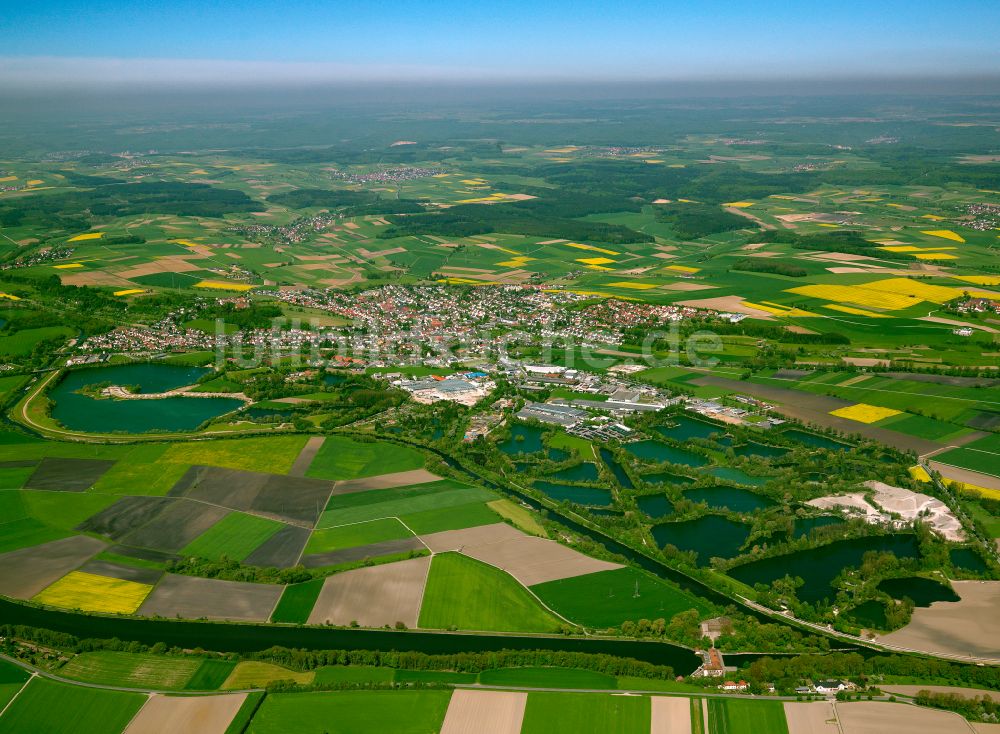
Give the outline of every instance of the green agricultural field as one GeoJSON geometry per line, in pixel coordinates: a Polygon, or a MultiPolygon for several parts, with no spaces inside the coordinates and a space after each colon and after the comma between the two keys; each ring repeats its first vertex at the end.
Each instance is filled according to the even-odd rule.
{"type": "Polygon", "coordinates": [[[30,674],[22,668],[14,664],[0,659],[0,710],[2,710],[24,685],[28,681],[30,674]]]}
{"type": "Polygon", "coordinates": [[[2,533],[0,533],[0,553],[41,544],[72,535],[72,533],[57,529],[43,524],[35,518],[28,517],[1,525],[2,533]]]}
{"type": "Polygon", "coordinates": [[[1000,476],[1000,452],[977,449],[969,447],[962,447],[950,450],[934,456],[934,460],[948,465],[996,476],[1000,476]]]}
{"type": "Polygon", "coordinates": [[[488,507],[503,518],[511,522],[524,532],[544,538],[548,537],[548,534],[533,512],[521,505],[506,499],[486,503],[488,507]]]}
{"type": "Polygon", "coordinates": [[[9,336],[0,336],[0,356],[20,357],[30,354],[39,343],[49,340],[55,340],[64,341],[74,335],[75,330],[68,327],[57,326],[21,330],[9,336]]]}
{"type": "Polygon", "coordinates": [[[286,586],[277,605],[272,613],[271,621],[275,622],[303,624],[307,621],[324,583],[324,578],[318,578],[305,582],[286,586]]]}
{"type": "Polygon", "coordinates": [[[548,606],[570,620],[591,628],[603,628],[617,626],[626,621],[669,619],[676,614],[693,608],[703,615],[711,610],[706,602],[668,583],[636,569],[622,568],[558,580],[536,585],[530,588],[548,606]]]}
{"type": "Polygon", "coordinates": [[[400,517],[428,510],[448,508],[497,499],[496,495],[488,490],[469,486],[449,479],[420,485],[382,490],[375,490],[344,495],[334,495],[330,500],[318,523],[319,529],[389,517],[400,517]]]}
{"type": "Polygon", "coordinates": [[[324,666],[316,669],[314,682],[318,685],[325,686],[359,683],[376,682],[384,683],[395,680],[395,670],[387,667],[359,666],[324,666]]]}
{"type": "Polygon", "coordinates": [[[295,694],[272,694],[267,697],[247,730],[247,734],[284,734],[292,730],[298,734],[361,734],[365,732],[392,732],[396,734],[430,734],[439,730],[444,718],[451,695],[450,690],[396,690],[392,691],[354,691],[295,694]]]}
{"type": "Polygon", "coordinates": [[[35,467],[30,466],[28,467],[6,467],[0,468],[0,489],[4,490],[11,489],[18,489],[26,482],[34,471],[35,467]]]}
{"type": "Polygon", "coordinates": [[[119,498],[90,492],[84,493],[52,492],[44,491],[22,490],[24,504],[31,516],[49,526],[65,530],[71,530],[89,517],[106,508],[119,498]]]}
{"type": "Polygon", "coordinates": [[[440,553],[433,557],[420,611],[419,625],[424,628],[516,632],[552,632],[559,627],[560,621],[548,612],[512,577],[500,570],[457,553],[440,553]]]}
{"type": "Polygon", "coordinates": [[[400,519],[416,534],[426,534],[491,524],[501,521],[500,517],[484,502],[473,503],[444,508],[438,508],[412,514],[403,515],[400,519]]]}
{"type": "Polygon", "coordinates": [[[202,659],[193,657],[176,657],[160,655],[106,651],[82,653],[74,657],[58,671],[61,676],[83,682],[130,688],[144,688],[170,690],[182,690],[202,665],[202,659]]]}
{"type": "Polygon", "coordinates": [[[412,533],[398,520],[393,517],[385,518],[334,527],[315,531],[310,538],[305,550],[306,554],[320,553],[347,548],[362,546],[385,541],[411,537],[412,533]]]}
{"type": "Polygon", "coordinates": [[[24,734],[31,732],[50,734],[120,734],[146,701],[146,695],[90,688],[64,684],[36,677],[11,704],[0,720],[0,734],[24,734]]]}
{"type": "Polygon", "coordinates": [[[328,436],[313,461],[306,476],[323,479],[343,480],[411,470],[423,467],[425,458],[420,452],[407,447],[379,441],[363,442],[340,436],[328,436]]]}
{"type": "Polygon", "coordinates": [[[236,665],[235,661],[213,658],[207,658],[202,660],[200,665],[185,685],[183,689],[201,691],[219,689],[232,672],[236,665]]]}
{"type": "Polygon", "coordinates": [[[776,701],[753,701],[745,699],[709,699],[708,704],[708,730],[714,734],[789,734],[782,702],[776,701]]]}
{"type": "Polygon", "coordinates": [[[509,668],[483,671],[479,676],[479,684],[491,686],[511,686],[535,688],[594,689],[618,689],[617,678],[599,672],[580,669],[535,667],[533,668],[509,668]]]}
{"type": "Polygon", "coordinates": [[[603,734],[614,731],[618,734],[647,734],[650,730],[650,703],[647,697],[628,697],[599,694],[532,692],[528,696],[522,727],[522,734],[582,734],[586,733],[603,734]]]}
{"type": "Polygon", "coordinates": [[[393,680],[398,683],[439,683],[450,684],[459,683],[474,684],[480,679],[478,673],[469,673],[449,671],[421,670],[395,670],[393,680]]]}
{"type": "Polygon", "coordinates": [[[315,676],[315,671],[296,671],[271,663],[251,660],[238,662],[220,687],[224,690],[236,690],[265,687],[275,681],[291,681],[303,685],[309,685],[313,683],[315,676]]]}
{"type": "Polygon", "coordinates": [[[225,557],[233,560],[242,561],[258,547],[286,525],[280,522],[238,512],[233,512],[226,516],[186,546],[182,551],[183,555],[205,558],[211,560],[219,560],[225,557]]]}

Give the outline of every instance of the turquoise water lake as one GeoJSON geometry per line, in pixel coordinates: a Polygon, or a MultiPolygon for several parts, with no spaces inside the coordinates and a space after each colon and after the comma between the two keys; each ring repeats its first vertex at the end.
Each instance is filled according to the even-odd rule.
{"type": "Polygon", "coordinates": [[[892,552],[899,558],[917,557],[920,551],[914,535],[890,535],[858,538],[839,541],[792,554],[770,557],[739,566],[730,570],[729,575],[750,586],[759,582],[768,584],[786,575],[802,578],[806,583],[796,591],[798,598],[802,601],[813,603],[835,596],[831,582],[844,568],[860,566],[865,553],[870,551],[892,552]]]}
{"type": "Polygon", "coordinates": [[[612,472],[620,486],[627,489],[633,489],[634,485],[622,466],[615,460],[614,455],[611,451],[602,447],[599,451],[602,459],[612,472]]]}
{"type": "Polygon", "coordinates": [[[708,463],[708,459],[700,455],[673,447],[656,440],[646,440],[637,442],[626,444],[625,449],[639,458],[657,462],[668,462],[695,467],[703,466],[708,463]]]}
{"type": "Polygon", "coordinates": [[[961,598],[949,587],[936,581],[922,577],[908,577],[904,578],[887,579],[879,583],[877,588],[896,599],[910,598],[916,606],[929,607],[932,603],[940,601],[957,602],[961,598]]]}
{"type": "Polygon", "coordinates": [[[681,415],[672,418],[673,425],[666,425],[656,426],[655,430],[665,437],[680,441],[684,441],[696,438],[706,439],[713,434],[720,434],[725,432],[725,428],[681,415]]]}
{"type": "Polygon", "coordinates": [[[131,386],[138,385],[141,393],[157,393],[192,384],[205,373],[205,369],[163,364],[139,364],[108,367],[86,368],[69,372],[48,395],[54,402],[50,415],[67,428],[78,431],[143,433],[149,431],[186,431],[195,429],[205,421],[241,407],[244,402],[231,398],[194,398],[174,397],[155,400],[132,400],[98,399],[76,392],[87,386],[103,383],[131,386]]]}
{"type": "Polygon", "coordinates": [[[746,524],[735,522],[719,516],[708,515],[696,520],[664,523],[654,526],[650,532],[659,545],[664,546],[670,544],[681,550],[698,552],[698,565],[708,565],[712,557],[728,558],[737,555],[750,533],[750,528],[746,524]]]}
{"type": "Polygon", "coordinates": [[[656,495],[648,495],[637,498],[637,505],[641,511],[650,517],[656,519],[666,517],[673,514],[675,510],[674,506],[665,495],[660,494],[656,495]]]}
{"type": "Polygon", "coordinates": [[[843,520],[837,517],[831,516],[817,516],[797,519],[794,524],[794,537],[798,538],[806,536],[814,529],[839,524],[843,524],[843,520]]]}
{"type": "Polygon", "coordinates": [[[694,502],[706,502],[711,508],[726,509],[742,513],[766,508],[775,504],[772,500],[745,489],[721,486],[691,489],[684,491],[684,497],[694,502]]]}
{"type": "Polygon", "coordinates": [[[549,475],[550,479],[575,482],[596,482],[599,478],[599,473],[595,464],[590,462],[586,462],[559,471],[549,475]]]}
{"type": "Polygon", "coordinates": [[[501,451],[510,455],[535,453],[543,450],[542,436],[544,432],[533,426],[517,424],[511,427],[511,434],[509,438],[498,445],[501,451]]]}

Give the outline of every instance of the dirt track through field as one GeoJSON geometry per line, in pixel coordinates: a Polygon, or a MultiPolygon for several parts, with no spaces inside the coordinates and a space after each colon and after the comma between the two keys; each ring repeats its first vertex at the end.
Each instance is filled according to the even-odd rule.
{"type": "Polygon", "coordinates": [[[819,702],[784,702],[784,708],[789,734],[839,734],[840,730],[837,721],[836,711],[831,703],[824,701],[819,702]]]}
{"type": "Polygon", "coordinates": [[[184,697],[153,694],[125,730],[124,734],[178,734],[185,732],[200,734],[224,734],[245,700],[247,694],[236,694],[184,697]]]}
{"type": "Polygon", "coordinates": [[[31,547],[0,554],[0,594],[18,599],[29,599],[60,578],[78,567],[107,546],[104,542],[87,536],[74,536],[31,547]]]}
{"type": "Polygon", "coordinates": [[[308,624],[322,624],[328,621],[335,624],[347,624],[355,620],[360,626],[379,627],[402,622],[412,629],[417,626],[420,606],[431,560],[428,556],[377,566],[358,569],[336,574],[327,578],[308,619],[308,624]]]}
{"type": "Polygon", "coordinates": [[[325,436],[313,436],[308,439],[289,471],[289,475],[295,477],[304,477],[309,467],[325,441],[325,436]]]}
{"type": "Polygon", "coordinates": [[[504,523],[497,523],[468,529],[448,531],[421,536],[421,540],[434,552],[457,551],[506,571],[526,586],[608,570],[621,568],[620,565],[591,558],[556,542],[528,535],[504,523]]]}
{"type": "Polygon", "coordinates": [[[959,715],[951,712],[921,708],[906,704],[881,702],[834,703],[843,734],[969,734],[973,731],[970,725],[959,715]]]}
{"type": "Polygon", "coordinates": [[[333,495],[338,495],[354,493],[365,491],[407,486],[422,484],[438,481],[442,478],[423,469],[404,471],[351,480],[339,481],[334,484],[333,495]]]}
{"type": "Polygon", "coordinates": [[[679,697],[654,696],[650,698],[651,708],[651,723],[650,734],[692,734],[690,699],[679,697]]]}
{"type": "Polygon", "coordinates": [[[909,624],[901,629],[879,638],[879,642],[927,652],[968,656],[1000,662],[1000,638],[996,633],[996,615],[1000,605],[1000,581],[952,581],[952,587],[961,598],[959,602],[936,602],[927,607],[916,608],[909,624]]]}
{"type": "Polygon", "coordinates": [[[527,701],[527,692],[485,691],[458,689],[452,695],[444,722],[440,734],[519,734],[527,701]]]}

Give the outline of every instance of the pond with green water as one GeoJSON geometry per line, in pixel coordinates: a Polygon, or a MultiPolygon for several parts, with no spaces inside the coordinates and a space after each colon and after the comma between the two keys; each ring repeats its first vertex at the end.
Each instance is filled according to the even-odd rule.
{"type": "Polygon", "coordinates": [[[611,493],[607,490],[589,487],[561,484],[545,481],[535,481],[533,486],[537,489],[556,501],[567,500],[582,505],[606,506],[611,503],[611,493]]]}
{"type": "Polygon", "coordinates": [[[618,461],[614,458],[614,454],[609,450],[605,448],[599,449],[602,460],[609,468],[620,486],[626,489],[631,489],[635,487],[628,475],[618,461]]]}
{"type": "Polygon", "coordinates": [[[594,463],[586,462],[559,471],[549,475],[549,479],[574,482],[594,482],[598,481],[599,475],[597,467],[594,463]]]}
{"type": "Polygon", "coordinates": [[[725,486],[714,486],[685,490],[682,496],[696,503],[705,502],[712,508],[729,510],[740,513],[752,512],[758,509],[764,509],[775,504],[772,500],[745,489],[725,486]]]}
{"type": "Polygon", "coordinates": [[[79,392],[88,386],[106,383],[123,386],[137,386],[140,393],[159,393],[195,383],[207,371],[199,368],[154,363],[91,368],[70,371],[48,394],[53,403],[51,416],[65,427],[75,431],[144,433],[150,431],[190,431],[209,420],[241,407],[244,403],[239,399],[212,397],[175,397],[147,400],[96,398],[79,392]]]}
{"type": "Polygon", "coordinates": [[[708,565],[712,557],[728,558],[737,555],[749,536],[750,530],[749,526],[743,523],[735,522],[720,516],[708,515],[696,520],[663,523],[653,527],[651,533],[659,546],[672,545],[683,551],[697,551],[699,565],[708,565]]]}
{"type": "Polygon", "coordinates": [[[656,462],[669,462],[675,464],[697,467],[703,466],[708,463],[708,459],[701,455],[670,446],[662,442],[654,440],[646,440],[625,444],[625,449],[640,459],[656,462]]]}
{"type": "Polygon", "coordinates": [[[639,509],[648,516],[654,519],[658,519],[672,515],[676,509],[666,495],[658,494],[656,495],[648,495],[639,497],[636,501],[639,509]]]}
{"type": "Polygon", "coordinates": [[[922,577],[907,577],[901,578],[888,579],[879,583],[877,588],[897,600],[909,597],[917,607],[929,607],[932,603],[940,601],[956,602],[961,599],[950,587],[936,581],[922,577]]]}

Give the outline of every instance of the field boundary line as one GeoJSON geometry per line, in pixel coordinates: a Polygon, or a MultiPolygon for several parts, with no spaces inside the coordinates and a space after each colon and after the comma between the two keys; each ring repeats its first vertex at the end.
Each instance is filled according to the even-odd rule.
{"type": "Polygon", "coordinates": [[[33,671],[32,672],[28,680],[26,680],[22,686],[17,692],[3,708],[0,712],[0,717],[1,719],[6,712],[13,704],[16,700],[34,679],[39,676],[37,672],[33,671]]]}

